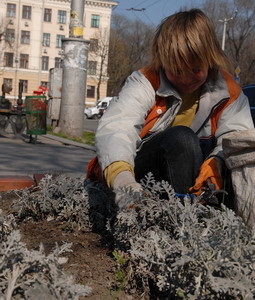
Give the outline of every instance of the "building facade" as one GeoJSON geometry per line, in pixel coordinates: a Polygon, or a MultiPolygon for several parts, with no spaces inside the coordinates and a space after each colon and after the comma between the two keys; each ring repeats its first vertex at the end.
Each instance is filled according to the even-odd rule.
{"type": "MultiPolygon", "coordinates": [[[[0,87],[4,83],[13,89],[7,99],[17,100],[19,83],[23,83],[23,96],[32,95],[33,91],[37,90],[39,86],[47,86],[49,79],[49,70],[52,68],[60,68],[62,64],[62,38],[69,36],[69,27],[71,0],[1,0],[0,5],[0,32],[1,36],[0,45],[0,87]]],[[[83,37],[90,42],[90,48],[88,57],[87,76],[87,87],[86,104],[94,104],[100,94],[100,98],[107,96],[107,59],[112,8],[118,4],[114,1],[98,0],[85,0],[83,37]],[[100,88],[98,88],[98,82],[100,82],[100,88]]]]}

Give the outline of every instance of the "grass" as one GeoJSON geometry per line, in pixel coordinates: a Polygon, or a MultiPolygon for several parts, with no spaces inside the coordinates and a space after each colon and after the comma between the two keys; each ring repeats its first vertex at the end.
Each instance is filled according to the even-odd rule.
{"type": "Polygon", "coordinates": [[[72,137],[59,133],[54,133],[52,130],[51,126],[47,126],[47,133],[53,135],[68,139],[76,142],[83,143],[89,145],[94,146],[94,141],[95,133],[87,131],[84,131],[81,137],[75,137],[77,138],[72,137]]]}
{"type": "Polygon", "coordinates": [[[116,274],[116,279],[118,283],[118,286],[116,291],[115,292],[115,296],[113,296],[113,299],[115,300],[119,299],[118,295],[124,288],[128,280],[128,275],[125,275],[123,271],[122,270],[123,267],[125,266],[126,262],[123,257],[120,256],[116,250],[115,249],[112,253],[112,254],[114,258],[117,262],[119,264],[119,268],[116,271],[115,276],[116,274]]]}

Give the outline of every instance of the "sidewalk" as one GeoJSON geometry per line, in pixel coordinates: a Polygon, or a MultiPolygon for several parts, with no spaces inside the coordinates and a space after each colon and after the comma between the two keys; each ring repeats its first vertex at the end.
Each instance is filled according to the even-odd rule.
{"type": "Polygon", "coordinates": [[[91,158],[95,156],[95,148],[91,146],[75,142],[62,138],[47,134],[38,136],[36,143],[29,143],[29,136],[23,135],[22,139],[15,138],[15,137],[11,130],[7,128],[6,132],[0,134],[1,151],[0,158],[0,175],[2,179],[5,176],[21,175],[28,176],[33,176],[34,174],[57,173],[63,173],[76,176],[84,175],[85,177],[87,164],[91,158]]]}

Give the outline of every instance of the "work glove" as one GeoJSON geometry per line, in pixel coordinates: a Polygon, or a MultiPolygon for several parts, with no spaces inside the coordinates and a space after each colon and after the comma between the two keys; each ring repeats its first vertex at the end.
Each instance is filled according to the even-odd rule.
{"type": "Polygon", "coordinates": [[[222,188],[223,184],[223,180],[220,173],[221,165],[220,167],[220,162],[214,157],[208,159],[201,165],[199,174],[195,181],[195,182],[194,186],[189,189],[189,192],[194,194],[198,196],[199,195],[203,192],[203,188],[207,186],[209,183],[215,185],[215,189],[217,190],[222,188]]]}
{"type": "Polygon", "coordinates": [[[115,202],[119,209],[121,210],[127,208],[132,208],[135,204],[136,200],[142,192],[142,186],[138,183],[136,181],[133,175],[130,171],[121,171],[115,178],[112,185],[113,189],[115,193],[115,202]],[[129,192],[133,192],[136,194],[132,196],[133,193],[129,193],[129,192]],[[124,192],[124,188],[125,189],[127,193],[124,192]]]}

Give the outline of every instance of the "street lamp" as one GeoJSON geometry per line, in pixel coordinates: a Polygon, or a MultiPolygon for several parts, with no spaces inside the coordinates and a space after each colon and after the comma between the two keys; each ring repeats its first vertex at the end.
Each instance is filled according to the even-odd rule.
{"type": "Polygon", "coordinates": [[[238,12],[238,10],[235,10],[235,11],[232,17],[228,18],[224,18],[223,20],[219,20],[219,22],[223,22],[223,29],[222,44],[222,49],[224,52],[225,48],[225,43],[226,33],[226,29],[227,23],[231,20],[233,20],[238,12]]]}

